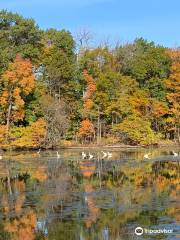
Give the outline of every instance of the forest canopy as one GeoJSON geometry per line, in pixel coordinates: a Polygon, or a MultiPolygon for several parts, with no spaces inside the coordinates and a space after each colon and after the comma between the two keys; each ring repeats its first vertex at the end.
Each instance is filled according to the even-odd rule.
{"type": "Polygon", "coordinates": [[[172,49],[157,45],[142,38],[135,39],[132,43],[113,46],[102,45],[95,47],[88,47],[88,44],[82,44],[87,41],[82,37],[76,41],[68,30],[47,29],[47,30],[40,29],[33,19],[27,19],[17,14],[5,11],[0,11],[0,148],[10,147],[19,148],[53,148],[61,145],[84,144],[121,144],[144,145],[156,144],[167,141],[180,142],[180,48],[172,49]]]}

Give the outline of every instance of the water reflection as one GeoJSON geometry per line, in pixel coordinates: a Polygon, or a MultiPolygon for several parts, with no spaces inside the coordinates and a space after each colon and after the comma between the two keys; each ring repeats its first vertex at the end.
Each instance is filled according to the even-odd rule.
{"type": "Polygon", "coordinates": [[[179,178],[180,171],[179,158],[175,158],[170,155],[170,151],[159,149],[152,149],[151,152],[152,159],[144,161],[143,157],[146,150],[128,150],[118,151],[116,148],[113,152],[113,157],[109,160],[102,160],[100,150],[93,150],[94,159],[90,160],[81,160],[81,151],[75,150],[62,151],[60,159],[56,159],[56,152],[44,152],[40,155],[29,153],[14,153],[6,156],[0,163],[0,240],[38,240],[43,239],[62,240],[95,240],[138,239],[134,234],[134,230],[138,225],[147,228],[166,228],[175,230],[172,235],[158,234],[152,236],[144,235],[139,239],[180,239],[180,214],[179,210],[180,176],[179,178]]]}

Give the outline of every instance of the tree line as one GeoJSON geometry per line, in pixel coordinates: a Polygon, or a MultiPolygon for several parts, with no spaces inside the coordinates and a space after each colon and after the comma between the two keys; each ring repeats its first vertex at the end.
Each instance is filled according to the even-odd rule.
{"type": "Polygon", "coordinates": [[[40,147],[49,148],[56,147],[60,144],[68,145],[77,144],[116,144],[120,143],[136,145],[148,145],[171,141],[180,142],[180,128],[180,48],[167,48],[145,40],[141,38],[135,39],[132,43],[118,44],[114,47],[105,45],[92,48],[87,45],[87,35],[82,34],[76,42],[71,33],[66,30],[49,29],[45,30],[40,29],[33,19],[27,19],[17,14],[2,10],[0,14],[0,147],[5,148],[10,146],[18,148],[36,148],[40,147]]]}

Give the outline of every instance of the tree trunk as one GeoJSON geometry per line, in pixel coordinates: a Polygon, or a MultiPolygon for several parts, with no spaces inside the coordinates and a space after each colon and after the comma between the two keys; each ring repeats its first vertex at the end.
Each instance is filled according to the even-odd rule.
{"type": "Polygon", "coordinates": [[[98,118],[97,131],[97,144],[99,144],[100,140],[100,115],[99,106],[98,108],[98,118]]]}
{"type": "Polygon", "coordinates": [[[12,106],[12,95],[10,90],[9,104],[7,113],[6,124],[6,128],[7,132],[6,139],[7,141],[9,138],[9,133],[10,125],[10,121],[12,106]]]}
{"type": "Polygon", "coordinates": [[[8,185],[9,194],[12,195],[12,191],[10,179],[10,175],[8,171],[7,183],[8,185]]]}

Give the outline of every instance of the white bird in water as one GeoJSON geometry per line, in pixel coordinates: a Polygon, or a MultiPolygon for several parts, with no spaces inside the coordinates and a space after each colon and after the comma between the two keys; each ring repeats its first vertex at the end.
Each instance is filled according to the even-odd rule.
{"type": "Polygon", "coordinates": [[[58,151],[56,152],[57,156],[57,159],[61,158],[60,157],[60,155],[58,151]]]}
{"type": "Polygon", "coordinates": [[[89,154],[89,159],[90,161],[93,157],[93,156],[90,152],[89,154]]]}
{"type": "Polygon", "coordinates": [[[87,155],[86,154],[85,152],[80,153],[82,154],[82,159],[85,159],[87,155]]]}
{"type": "Polygon", "coordinates": [[[41,150],[40,148],[37,153],[38,154],[40,154],[41,150]]]}
{"type": "Polygon", "coordinates": [[[101,151],[103,155],[102,157],[103,159],[107,157],[108,154],[106,152],[102,151],[101,151]]]}
{"type": "Polygon", "coordinates": [[[88,200],[87,196],[85,196],[85,202],[89,201],[88,200]]]}
{"type": "Polygon", "coordinates": [[[151,154],[149,153],[144,155],[144,159],[152,159],[148,156],[151,154]]]}
{"type": "Polygon", "coordinates": [[[173,151],[172,152],[174,157],[177,157],[178,155],[179,154],[173,151]]]}
{"type": "Polygon", "coordinates": [[[112,157],[112,153],[108,152],[107,151],[108,159],[112,157]]]}

